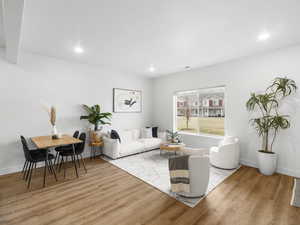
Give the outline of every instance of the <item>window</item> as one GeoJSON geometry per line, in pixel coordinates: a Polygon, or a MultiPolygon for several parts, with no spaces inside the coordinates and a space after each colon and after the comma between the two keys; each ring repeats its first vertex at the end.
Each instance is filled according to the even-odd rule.
{"type": "Polygon", "coordinates": [[[209,88],[194,90],[187,91],[177,92],[174,97],[175,101],[174,108],[174,126],[177,131],[192,133],[200,133],[218,135],[224,135],[224,119],[225,115],[224,102],[224,97],[225,87],[215,87],[213,88],[209,88]]]}

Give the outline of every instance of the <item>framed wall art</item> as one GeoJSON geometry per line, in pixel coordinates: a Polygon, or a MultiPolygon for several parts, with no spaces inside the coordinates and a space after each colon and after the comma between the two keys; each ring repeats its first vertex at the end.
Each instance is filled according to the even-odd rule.
{"type": "Polygon", "coordinates": [[[130,90],[126,89],[114,88],[113,91],[113,112],[120,113],[135,113],[142,112],[142,92],[137,90],[130,90]]]}

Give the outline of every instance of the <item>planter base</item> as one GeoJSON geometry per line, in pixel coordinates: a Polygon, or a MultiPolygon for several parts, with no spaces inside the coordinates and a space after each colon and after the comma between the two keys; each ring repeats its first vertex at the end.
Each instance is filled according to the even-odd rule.
{"type": "Polygon", "coordinates": [[[275,153],[267,153],[259,151],[258,150],[257,156],[258,162],[258,166],[260,173],[264,174],[269,176],[274,174],[276,170],[277,166],[277,154],[275,153]]]}

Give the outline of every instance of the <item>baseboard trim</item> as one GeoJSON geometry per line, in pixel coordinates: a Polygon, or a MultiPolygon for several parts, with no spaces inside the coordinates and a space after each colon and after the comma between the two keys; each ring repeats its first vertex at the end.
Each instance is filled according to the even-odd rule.
{"type": "MultiPolygon", "coordinates": [[[[276,171],[278,173],[294,177],[300,177],[300,170],[294,170],[286,168],[278,167],[276,171]]],[[[240,163],[243,165],[251,167],[258,168],[257,163],[255,162],[243,159],[242,160],[241,158],[240,163]]]]}
{"type": "MultiPolygon", "coordinates": [[[[17,165],[13,167],[1,168],[0,171],[0,176],[3,175],[11,174],[14,173],[21,172],[23,168],[23,164],[21,165],[17,165]]],[[[38,163],[37,166],[37,168],[44,167],[44,163],[42,162],[43,163],[38,163]]],[[[84,155],[83,158],[85,159],[89,159],[90,157],[91,156],[84,155]]]]}
{"type": "Polygon", "coordinates": [[[2,168],[0,171],[0,175],[4,175],[18,172],[22,171],[22,168],[18,166],[14,167],[2,168]]]}

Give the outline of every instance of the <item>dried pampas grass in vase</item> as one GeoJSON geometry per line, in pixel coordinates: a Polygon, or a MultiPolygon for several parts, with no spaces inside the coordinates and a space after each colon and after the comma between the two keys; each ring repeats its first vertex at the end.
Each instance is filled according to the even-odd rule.
{"type": "Polygon", "coordinates": [[[44,107],[48,113],[49,117],[49,120],[52,127],[52,139],[58,139],[59,137],[56,127],[56,108],[54,106],[48,107],[44,106],[44,107]]]}
{"type": "Polygon", "coordinates": [[[50,122],[52,126],[52,138],[54,139],[58,139],[58,135],[56,127],[56,109],[53,105],[50,110],[50,122]]]}
{"type": "Polygon", "coordinates": [[[55,106],[51,106],[47,104],[43,103],[41,104],[45,111],[48,113],[49,117],[49,121],[52,127],[52,139],[57,139],[61,137],[60,133],[59,135],[56,128],[56,110],[55,106]]]}

